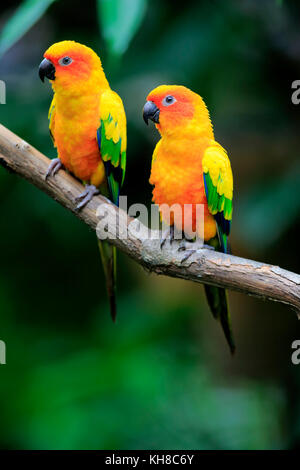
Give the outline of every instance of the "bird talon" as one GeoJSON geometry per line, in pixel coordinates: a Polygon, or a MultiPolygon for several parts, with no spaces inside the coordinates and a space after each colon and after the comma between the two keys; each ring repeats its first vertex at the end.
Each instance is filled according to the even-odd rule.
{"type": "Polygon", "coordinates": [[[45,180],[46,180],[50,177],[53,177],[59,170],[63,168],[63,165],[60,159],[58,158],[54,158],[56,159],[52,159],[51,162],[48,167],[47,172],[45,176],[45,180]]]}
{"type": "Polygon", "coordinates": [[[80,195],[75,198],[75,202],[79,202],[80,203],[76,205],[75,210],[78,211],[84,207],[84,206],[90,202],[94,195],[95,195],[99,194],[99,190],[93,185],[86,185],[85,189],[80,195]]]}
{"type": "Polygon", "coordinates": [[[186,250],[186,253],[184,257],[182,258],[181,263],[182,264],[190,258],[197,250],[186,250]]]}
{"type": "Polygon", "coordinates": [[[163,236],[160,241],[160,249],[162,249],[165,243],[167,238],[163,236]]]}
{"type": "Polygon", "coordinates": [[[194,247],[194,241],[190,241],[186,239],[183,239],[179,245],[178,249],[178,253],[179,252],[190,250],[194,248],[188,248],[190,247],[194,247]]]}
{"type": "MultiPolygon", "coordinates": [[[[194,245],[192,244],[196,242],[191,242],[184,240],[180,243],[178,250],[178,252],[180,252],[184,251],[189,250],[187,244],[191,244],[189,245],[192,246],[194,245]]],[[[212,246],[204,243],[200,246],[197,245],[197,249],[205,249],[214,251],[216,249],[212,246]]]]}
{"type": "Polygon", "coordinates": [[[79,202],[83,200],[86,196],[88,193],[88,191],[86,190],[82,192],[79,196],[75,197],[75,202],[79,202]]]}
{"type": "Polygon", "coordinates": [[[175,233],[174,232],[174,226],[170,226],[164,233],[163,231],[162,237],[160,242],[160,246],[161,250],[164,244],[165,244],[166,240],[169,240],[171,245],[174,240],[175,233]]]}
{"type": "Polygon", "coordinates": [[[89,201],[90,199],[89,200],[86,196],[86,198],[82,198],[84,199],[79,203],[76,205],[75,209],[77,212],[81,210],[89,201]]]}

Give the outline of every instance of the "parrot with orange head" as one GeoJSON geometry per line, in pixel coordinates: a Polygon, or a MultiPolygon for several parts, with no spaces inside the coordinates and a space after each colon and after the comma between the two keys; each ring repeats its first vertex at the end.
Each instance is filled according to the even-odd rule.
{"type": "MultiPolygon", "coordinates": [[[[215,141],[213,130],[208,110],[202,98],[184,86],[176,86],[162,85],[150,92],[143,110],[143,116],[147,125],[149,119],[153,121],[161,136],[155,148],[153,155],[150,182],[154,186],[153,193],[153,200],[159,207],[162,220],[181,231],[188,232],[192,226],[194,232],[200,230],[197,219],[197,205],[203,205],[204,215],[201,231],[204,235],[204,241],[215,249],[226,253],[230,251],[228,240],[231,226],[233,189],[233,179],[230,161],[226,152],[219,143],[215,141]],[[170,221],[169,212],[167,218],[166,209],[175,205],[182,207],[182,220],[177,218],[170,221]],[[191,208],[189,224],[184,216],[184,206],[191,208]]],[[[209,306],[215,318],[220,320],[226,339],[233,354],[235,350],[227,301],[226,290],[205,284],[205,290],[209,306]]],[[[192,254],[194,250],[189,250],[185,259],[192,254]]]]}
{"type": "MultiPolygon", "coordinates": [[[[54,95],[49,111],[49,130],[58,154],[57,158],[52,160],[45,178],[53,177],[60,168],[64,168],[85,184],[85,190],[76,200],[78,210],[85,206],[92,198],[96,194],[100,192],[118,205],[120,188],[124,180],[126,163],[126,148],[127,144],[126,125],[126,118],[122,100],[110,87],[103,70],[100,58],[93,50],[86,46],[73,41],[64,41],[53,44],[45,53],[39,68],[39,75],[42,81],[47,77],[52,85],[54,95]]],[[[98,241],[106,279],[106,285],[110,302],[111,317],[115,320],[116,312],[115,290],[116,286],[116,248],[104,241],[98,241]]]]}

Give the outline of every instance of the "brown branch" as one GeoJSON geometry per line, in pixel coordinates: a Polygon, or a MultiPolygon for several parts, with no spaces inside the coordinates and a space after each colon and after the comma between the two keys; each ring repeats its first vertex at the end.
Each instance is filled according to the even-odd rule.
{"type": "MultiPolygon", "coordinates": [[[[145,268],[155,273],[223,287],[263,298],[291,305],[296,311],[300,312],[300,275],[282,269],[278,267],[204,249],[195,241],[197,250],[188,260],[182,261],[185,255],[184,251],[178,251],[178,242],[166,243],[162,250],[156,232],[147,228],[136,219],[132,219],[123,211],[119,209],[102,196],[95,197],[79,214],[75,209],[74,199],[82,192],[83,186],[71,176],[64,171],[60,171],[55,177],[45,181],[45,175],[50,160],[0,124],[0,165],[18,174],[45,192],[54,199],[72,212],[95,231],[100,219],[95,212],[105,210],[106,215],[114,224],[117,219],[118,236],[110,241],[145,268]]],[[[101,238],[105,233],[104,228],[98,225],[97,233],[101,238]]]]}

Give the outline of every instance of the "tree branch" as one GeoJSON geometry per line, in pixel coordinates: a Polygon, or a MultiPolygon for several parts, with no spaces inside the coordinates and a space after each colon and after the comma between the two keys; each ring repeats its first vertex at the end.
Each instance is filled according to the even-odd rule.
{"type": "MultiPolygon", "coordinates": [[[[156,231],[148,229],[136,219],[132,219],[123,211],[101,196],[96,196],[81,212],[76,212],[74,200],[83,190],[83,186],[74,178],[64,171],[60,171],[56,176],[45,181],[45,176],[49,163],[49,159],[0,124],[0,164],[5,168],[21,176],[36,186],[73,213],[95,231],[100,219],[96,214],[97,210],[106,213],[106,217],[114,223],[117,219],[117,237],[110,241],[145,268],[155,273],[188,280],[200,283],[205,283],[226,288],[291,305],[298,313],[300,309],[300,275],[282,269],[278,267],[205,249],[196,241],[194,245],[197,251],[188,259],[184,261],[185,252],[178,251],[178,240],[171,244],[167,242],[161,250],[156,231]]],[[[96,233],[101,237],[105,235],[105,230],[99,225],[96,233]]]]}

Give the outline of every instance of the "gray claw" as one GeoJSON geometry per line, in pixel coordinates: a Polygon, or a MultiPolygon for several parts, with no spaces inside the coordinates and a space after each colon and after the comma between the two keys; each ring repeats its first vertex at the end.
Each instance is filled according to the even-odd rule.
{"type": "Polygon", "coordinates": [[[178,250],[179,252],[184,251],[188,250],[187,249],[187,245],[185,244],[187,244],[186,240],[183,240],[179,245],[178,250]]]}
{"type": "MultiPolygon", "coordinates": [[[[187,244],[191,244],[189,245],[192,246],[194,245],[192,244],[196,242],[189,242],[185,240],[183,240],[180,244],[178,250],[179,252],[184,251],[190,250],[189,249],[187,245],[187,244]]],[[[205,244],[201,244],[203,245],[199,247],[197,245],[197,249],[204,249],[213,250],[214,252],[215,248],[213,246],[205,244]]]]}
{"type": "Polygon", "coordinates": [[[179,245],[178,250],[179,252],[191,250],[191,249],[193,250],[195,246],[195,241],[191,241],[186,239],[183,239],[179,245]]]}
{"type": "Polygon", "coordinates": [[[182,258],[181,263],[182,264],[194,254],[197,250],[186,250],[186,253],[184,257],[182,258]]]}
{"type": "Polygon", "coordinates": [[[47,179],[47,178],[51,176],[52,178],[62,167],[63,169],[63,165],[60,159],[58,158],[54,158],[56,159],[52,159],[47,171],[45,178],[46,181],[47,179]]]}
{"type": "Polygon", "coordinates": [[[164,244],[165,244],[167,238],[168,237],[164,235],[166,234],[163,234],[161,239],[160,242],[160,249],[162,249],[164,244]]]}
{"type": "Polygon", "coordinates": [[[93,185],[87,185],[86,184],[85,189],[80,195],[75,198],[75,202],[79,202],[76,207],[75,209],[78,211],[84,207],[89,202],[90,202],[94,195],[95,195],[99,194],[99,190],[93,185]]]}
{"type": "Polygon", "coordinates": [[[171,245],[172,241],[173,243],[174,237],[174,227],[172,224],[162,235],[162,237],[160,243],[161,250],[166,241],[167,240],[169,239],[171,245]]]}

